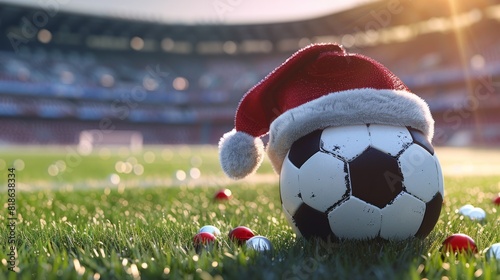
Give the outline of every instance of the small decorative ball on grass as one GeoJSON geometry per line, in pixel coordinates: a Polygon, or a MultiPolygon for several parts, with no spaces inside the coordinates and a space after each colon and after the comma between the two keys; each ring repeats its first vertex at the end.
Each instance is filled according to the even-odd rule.
{"type": "Polygon", "coordinates": [[[474,240],[469,236],[465,234],[459,234],[461,233],[457,234],[454,234],[445,239],[442,244],[443,244],[443,249],[445,252],[464,253],[476,253],[478,252],[476,244],[474,240]]]}
{"type": "Polygon", "coordinates": [[[248,249],[249,248],[259,252],[272,251],[272,244],[269,239],[263,236],[254,236],[246,241],[246,245],[248,249]]]}
{"type": "Polygon", "coordinates": [[[243,226],[238,226],[231,230],[228,235],[230,240],[236,241],[240,245],[244,244],[248,240],[256,235],[254,233],[250,228],[243,226]]]}
{"type": "Polygon", "coordinates": [[[500,260],[500,243],[495,243],[488,248],[486,252],[486,258],[491,259],[493,259],[500,260]]]}
{"type": "Polygon", "coordinates": [[[486,216],[486,212],[481,208],[477,207],[475,207],[467,213],[466,216],[472,220],[478,221],[482,221],[485,220],[486,216]]]}
{"type": "Polygon", "coordinates": [[[193,237],[193,244],[197,252],[201,251],[203,249],[211,249],[214,244],[215,244],[216,238],[214,235],[208,232],[200,232],[193,237]]]}
{"type": "Polygon", "coordinates": [[[474,206],[470,204],[467,204],[459,208],[458,213],[462,215],[467,215],[473,208],[474,210],[474,206]]]}
{"type": "Polygon", "coordinates": [[[219,201],[228,200],[232,198],[232,194],[231,190],[227,189],[222,189],[218,191],[217,191],[214,197],[214,200],[219,201]]]}
{"type": "Polygon", "coordinates": [[[220,230],[216,227],[211,225],[206,225],[202,227],[201,227],[199,231],[199,233],[201,233],[205,232],[210,233],[216,237],[221,235],[221,234],[220,230]]]}
{"type": "Polygon", "coordinates": [[[496,206],[500,206],[500,195],[498,196],[497,197],[493,199],[493,202],[496,206]]]}

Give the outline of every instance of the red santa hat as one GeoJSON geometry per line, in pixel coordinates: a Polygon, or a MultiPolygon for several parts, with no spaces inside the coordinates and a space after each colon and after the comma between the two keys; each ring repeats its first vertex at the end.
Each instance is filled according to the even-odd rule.
{"type": "Polygon", "coordinates": [[[264,146],[261,137],[269,133],[269,141],[267,147],[267,153],[275,171],[279,174],[284,159],[292,144],[297,140],[315,130],[333,126],[340,126],[364,124],[381,124],[411,127],[422,131],[431,142],[434,131],[434,122],[427,103],[408,89],[401,80],[380,63],[364,55],[347,53],[339,44],[314,44],[299,50],[245,94],[239,104],[235,118],[235,129],[223,135],[219,143],[220,162],[225,173],[233,179],[240,179],[256,171],[264,158],[264,146]]]}

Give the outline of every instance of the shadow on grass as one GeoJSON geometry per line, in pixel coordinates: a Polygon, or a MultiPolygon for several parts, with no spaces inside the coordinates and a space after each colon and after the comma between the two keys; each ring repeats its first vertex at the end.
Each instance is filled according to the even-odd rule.
{"type": "Polygon", "coordinates": [[[380,239],[363,241],[351,241],[327,242],[320,239],[306,240],[301,239],[285,244],[281,250],[276,252],[274,258],[264,257],[256,257],[254,267],[259,267],[259,271],[251,271],[252,277],[271,279],[408,279],[410,267],[416,266],[429,251],[432,244],[431,240],[414,238],[402,241],[388,241],[380,239]],[[270,261],[274,264],[269,265],[270,261]],[[266,267],[269,271],[265,271],[266,267]]]}

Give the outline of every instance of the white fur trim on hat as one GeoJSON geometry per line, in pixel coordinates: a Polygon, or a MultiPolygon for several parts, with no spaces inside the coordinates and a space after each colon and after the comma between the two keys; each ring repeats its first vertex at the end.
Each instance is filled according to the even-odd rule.
{"type": "Polygon", "coordinates": [[[261,164],[264,158],[264,146],[262,141],[260,138],[256,138],[246,133],[234,130],[233,130],[224,134],[219,142],[219,156],[221,165],[223,170],[230,178],[237,179],[243,178],[250,174],[254,173],[261,164]]]}
{"type": "Polygon", "coordinates": [[[343,126],[365,124],[380,124],[410,127],[421,130],[431,142],[434,131],[434,122],[427,103],[415,94],[400,90],[380,90],[369,88],[362,88],[331,93],[308,102],[285,112],[273,121],[270,126],[270,136],[267,148],[267,153],[275,171],[279,174],[284,159],[292,144],[297,140],[315,130],[333,126],[343,126]]]}

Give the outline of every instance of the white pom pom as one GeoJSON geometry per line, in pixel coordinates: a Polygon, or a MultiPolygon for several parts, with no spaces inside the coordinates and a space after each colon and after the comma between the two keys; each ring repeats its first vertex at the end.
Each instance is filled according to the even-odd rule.
{"type": "Polygon", "coordinates": [[[260,138],[256,138],[244,132],[237,131],[233,129],[233,130],[223,135],[219,142],[219,156],[221,165],[224,172],[232,179],[240,179],[245,177],[250,174],[254,173],[263,161],[264,147],[262,140],[260,138]]]}

